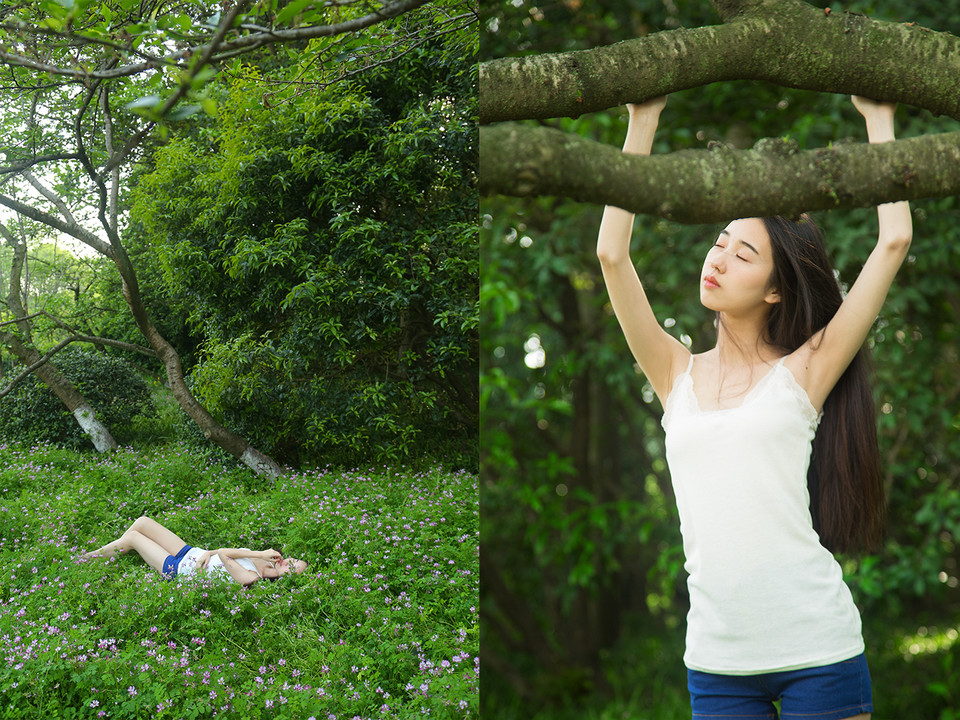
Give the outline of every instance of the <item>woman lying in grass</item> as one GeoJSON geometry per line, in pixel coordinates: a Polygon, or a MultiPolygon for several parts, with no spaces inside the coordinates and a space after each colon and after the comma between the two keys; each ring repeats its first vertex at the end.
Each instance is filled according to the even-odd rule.
{"type": "Polygon", "coordinates": [[[225,548],[209,551],[187,545],[179,536],[152,519],[142,516],[136,520],[120,538],[82,556],[85,560],[97,557],[110,558],[134,550],[152,567],[158,570],[165,579],[172,579],[178,575],[188,576],[202,570],[210,572],[225,572],[242,585],[250,585],[261,579],[274,580],[288,573],[300,574],[306,568],[306,561],[289,558],[285,559],[275,550],[252,551],[246,548],[225,548]]]}

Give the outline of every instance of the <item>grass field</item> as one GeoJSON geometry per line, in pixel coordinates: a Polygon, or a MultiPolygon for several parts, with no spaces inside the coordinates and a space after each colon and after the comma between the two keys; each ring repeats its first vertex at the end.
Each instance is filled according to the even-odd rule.
{"type": "Polygon", "coordinates": [[[316,471],[267,480],[175,445],[150,454],[126,449],[103,457],[53,448],[0,446],[0,654],[0,718],[276,718],[338,720],[358,718],[465,718],[478,716],[478,573],[479,513],[476,475],[437,469],[421,472],[383,468],[360,472],[316,471]],[[243,588],[225,579],[191,577],[166,582],[133,553],[110,561],[77,562],[80,554],[119,536],[144,510],[196,546],[271,548],[309,561],[305,574],[243,588]]]}

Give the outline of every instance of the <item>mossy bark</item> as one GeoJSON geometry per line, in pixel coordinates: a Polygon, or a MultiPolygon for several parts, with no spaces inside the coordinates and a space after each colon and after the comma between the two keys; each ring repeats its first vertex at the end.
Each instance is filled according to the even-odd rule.
{"type": "Polygon", "coordinates": [[[858,14],[838,11],[829,13],[796,0],[713,0],[723,20],[723,25],[661,32],[609,46],[582,51],[490,60],[480,64],[480,121],[484,124],[508,120],[572,117],[720,81],[740,79],[761,80],[788,87],[827,92],[861,95],[879,100],[906,103],[960,119],[960,96],[955,89],[960,72],[960,38],[915,25],[877,21],[858,14]]]}
{"type": "Polygon", "coordinates": [[[866,207],[886,202],[960,194],[960,133],[947,133],[879,144],[845,143],[803,152],[787,141],[765,139],[750,150],[688,150],[662,155],[640,156],[623,154],[619,149],[558,130],[507,123],[481,128],[480,193],[519,196],[558,196],[584,202],[615,205],[636,213],[651,214],[684,223],[722,222],[739,217],[799,214],[808,210],[866,207]]]}

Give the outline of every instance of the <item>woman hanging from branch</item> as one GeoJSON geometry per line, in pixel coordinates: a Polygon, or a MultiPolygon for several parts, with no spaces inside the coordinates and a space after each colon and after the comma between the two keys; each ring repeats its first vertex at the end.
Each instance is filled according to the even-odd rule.
{"type": "Polygon", "coordinates": [[[201,571],[224,572],[243,585],[250,585],[261,579],[273,580],[290,573],[299,574],[306,568],[306,561],[286,558],[274,549],[255,551],[245,548],[220,548],[216,550],[205,550],[189,546],[177,535],[149,517],[141,516],[119,538],[93,551],[84,554],[82,559],[109,558],[134,550],[152,567],[160,572],[165,579],[172,579],[178,575],[187,576],[201,571]]]}
{"type": "MultiPolygon", "coordinates": [[[[833,553],[873,547],[881,540],[884,505],[875,415],[863,345],[910,245],[913,228],[908,202],[879,205],[879,240],[844,299],[828,260],[820,232],[811,218],[745,218],[732,221],[720,233],[703,262],[699,291],[702,304],[717,314],[717,343],[711,350],[695,355],[660,327],[628,254],[634,216],[622,209],[606,207],[600,229],[597,250],[611,302],[631,351],[665,408],[666,453],[678,504],[690,594],[685,660],[694,719],[776,718],[779,699],[781,718],[835,720],[870,718],[872,699],[859,614],[833,553]]],[[[624,153],[649,154],[665,97],[628,108],[630,119],[624,153]]],[[[854,97],[852,102],[865,119],[870,143],[894,140],[894,106],[854,97]]]]}

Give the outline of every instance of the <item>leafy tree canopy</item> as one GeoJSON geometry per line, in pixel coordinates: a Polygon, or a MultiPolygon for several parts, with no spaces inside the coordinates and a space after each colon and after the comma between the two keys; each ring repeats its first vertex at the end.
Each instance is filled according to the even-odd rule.
{"type": "Polygon", "coordinates": [[[476,150],[472,64],[450,52],[449,44],[434,41],[409,50],[403,58],[332,89],[276,94],[251,67],[218,97],[219,117],[196,138],[173,141],[157,153],[154,172],[141,177],[134,192],[128,245],[151,250],[140,257],[143,264],[159,263],[170,305],[186,318],[203,345],[202,360],[193,375],[194,390],[210,410],[288,463],[363,462],[449,454],[471,463],[476,429],[477,257],[474,195],[476,150]]]}

